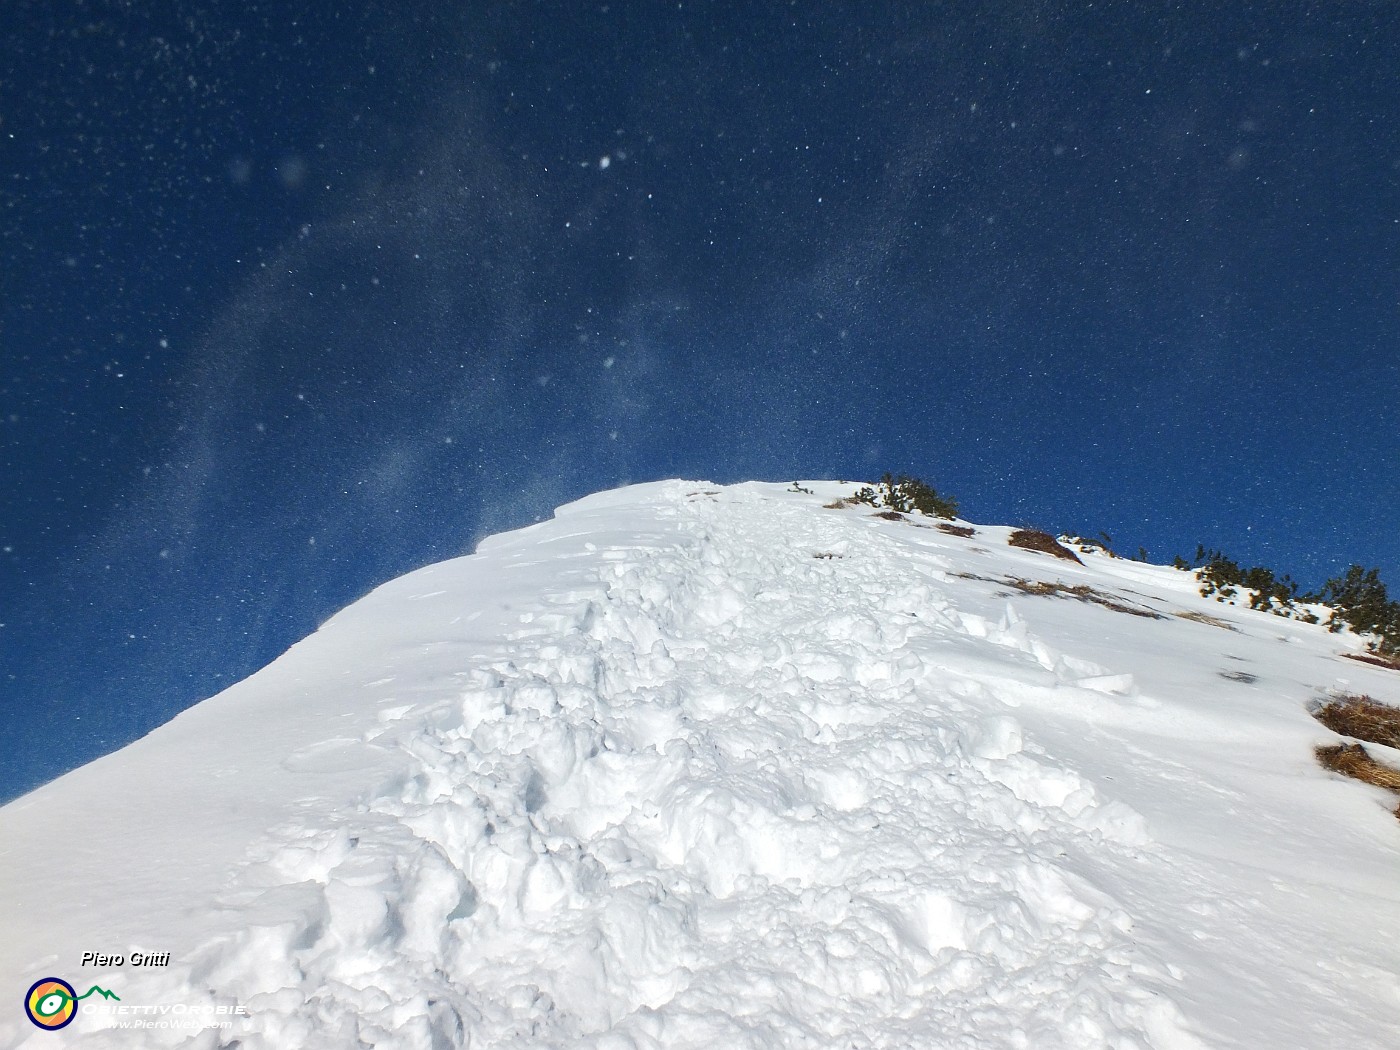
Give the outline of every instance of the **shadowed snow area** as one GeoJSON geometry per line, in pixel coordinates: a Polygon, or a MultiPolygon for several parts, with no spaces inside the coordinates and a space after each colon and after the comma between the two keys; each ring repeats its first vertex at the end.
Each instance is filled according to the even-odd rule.
{"type": "Polygon", "coordinates": [[[1400,698],[1400,675],[1337,658],[1356,639],[1200,598],[1189,574],[1088,553],[1083,566],[1007,546],[1008,528],[980,527],[970,538],[829,503],[855,486],[808,482],[812,495],[758,482],[726,488],[671,481],[600,494],[563,508],[555,520],[487,541],[477,555],[432,566],[378,588],[266,669],[138,742],[0,809],[1,975],[12,1001],[45,975],[115,990],[125,1011],[92,998],[61,1037],[37,1030],[15,1008],[0,1012],[3,1046],[318,1048],[1006,1048],[1395,1047],[1400,1035],[1400,831],[1385,793],[1334,777],[1314,764],[1313,746],[1336,739],[1308,716],[1307,704],[1337,689],[1400,698]],[[166,968],[79,966],[82,951],[173,953],[166,968]],[[1121,608],[1004,587],[1004,579],[1090,586],[1121,608]]]}

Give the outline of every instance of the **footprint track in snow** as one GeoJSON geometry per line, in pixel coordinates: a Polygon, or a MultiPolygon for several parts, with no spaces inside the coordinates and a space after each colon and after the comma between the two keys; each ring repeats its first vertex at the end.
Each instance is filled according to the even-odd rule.
{"type": "MultiPolygon", "coordinates": [[[[675,528],[651,549],[600,550],[593,582],[561,593],[520,615],[505,658],[482,654],[456,679],[449,714],[420,719],[410,704],[383,714],[414,768],[329,834],[276,833],[251,864],[246,883],[301,888],[286,915],[204,948],[202,970],[258,1002],[260,1027],[245,1038],[246,1050],[378,1022],[404,1046],[456,1045],[464,1031],[488,1045],[511,1045],[521,1037],[581,1045],[608,1032],[636,1047],[713,1045],[737,1038],[739,1020],[715,1017],[713,1003],[738,1000],[775,1018],[809,1015],[810,1027],[772,1034],[783,1045],[903,1046],[916,1025],[940,1024],[949,1038],[1012,1039],[995,1012],[1035,981],[1046,1012],[1064,1011],[1073,1031],[1148,1026],[1161,968],[1106,978],[1105,961],[1131,951],[1131,923],[1119,903],[1053,859],[1123,816],[1074,773],[1029,754],[1020,722],[985,703],[999,685],[947,667],[946,639],[961,633],[1022,651],[1040,670],[1105,694],[1132,690],[1132,680],[1052,651],[1010,612],[997,624],[963,611],[938,593],[934,572],[903,579],[907,550],[889,539],[862,543],[863,557],[815,561],[807,551],[850,549],[849,522],[727,494],[718,502],[681,500],[665,511],[675,528]],[[263,965],[281,952],[285,968],[263,965]]],[[[314,762],[352,744],[331,742],[297,761],[314,762]]]]}

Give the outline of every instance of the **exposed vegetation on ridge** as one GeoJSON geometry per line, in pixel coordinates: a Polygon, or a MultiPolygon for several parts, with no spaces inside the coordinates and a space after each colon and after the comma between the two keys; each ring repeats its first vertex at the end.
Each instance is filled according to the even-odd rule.
{"type": "Polygon", "coordinates": [[[1241,587],[1249,591],[1249,607],[1258,610],[1292,609],[1299,594],[1299,585],[1286,574],[1277,577],[1271,569],[1260,566],[1244,568],[1221,552],[1198,546],[1195,558],[1189,562],[1179,556],[1173,562],[1174,567],[1185,570],[1199,569],[1198,576],[1202,583],[1201,596],[1216,596],[1221,602],[1236,597],[1241,587]]]}
{"type": "Polygon", "coordinates": [[[1310,609],[1298,610],[1299,605],[1321,605],[1330,610],[1327,626],[1335,632],[1349,627],[1357,634],[1370,637],[1372,651],[1379,656],[1381,665],[1395,668],[1400,654],[1400,602],[1391,600],[1377,568],[1366,570],[1354,564],[1340,577],[1329,579],[1316,593],[1300,594],[1299,585],[1286,574],[1280,576],[1264,566],[1244,568],[1221,552],[1198,546],[1195,558],[1191,562],[1179,556],[1172,563],[1178,570],[1197,571],[1203,597],[1215,595],[1218,601],[1227,601],[1239,596],[1241,590],[1248,592],[1248,607],[1316,623],[1321,618],[1310,609]]]}
{"type": "MultiPolygon", "coordinates": [[[[1351,565],[1341,577],[1329,579],[1316,592],[1302,593],[1299,584],[1286,573],[1280,574],[1264,566],[1245,567],[1219,550],[1209,550],[1202,545],[1190,561],[1178,555],[1171,564],[1177,569],[1197,572],[1201,595],[1233,604],[1237,597],[1247,601],[1249,608],[1312,623],[1322,622],[1317,606],[1327,610],[1326,626],[1336,633],[1348,628],[1368,640],[1369,654],[1343,654],[1393,670],[1400,670],[1400,602],[1391,599],[1377,569],[1351,565]]],[[[883,509],[882,516],[898,521],[911,512],[946,519],[957,518],[958,500],[941,494],[918,478],[886,472],[876,486],[862,486],[854,494],[826,506],[833,508],[857,503],[883,509]]],[[[1050,533],[1035,529],[1017,529],[1010,538],[1011,545],[1044,552],[1069,560],[1080,561],[1079,557],[1050,533]]],[[[1099,553],[1116,558],[1107,533],[1099,533],[1100,539],[1063,537],[1083,553],[1099,553]]],[[[957,536],[971,536],[974,530],[939,523],[940,528],[957,536]]],[[[1147,561],[1147,550],[1140,548],[1136,560],[1147,561]]],[[[810,492],[793,481],[793,492],[810,492]]],[[[1217,620],[1216,626],[1230,627],[1217,620]]]]}

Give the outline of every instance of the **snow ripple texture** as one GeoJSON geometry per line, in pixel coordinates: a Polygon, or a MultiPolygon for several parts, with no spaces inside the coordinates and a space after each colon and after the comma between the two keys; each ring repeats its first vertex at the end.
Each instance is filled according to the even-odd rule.
{"type": "MultiPolygon", "coordinates": [[[[236,1032],[183,1036],[193,1044],[257,1050],[304,1048],[592,1047],[601,1050],[728,1048],[1196,1047],[1172,1001],[1169,968],[1134,942],[1134,916],[1095,880],[1093,858],[1116,853],[1126,865],[1153,847],[1139,817],[1039,751],[999,692],[1015,684],[948,657],[991,642],[1023,652],[1028,673],[1072,666],[1010,618],[997,624],[954,607],[941,593],[936,555],[917,561],[867,517],[768,499],[742,487],[716,494],[675,483],[649,506],[630,547],[585,546],[577,569],[493,651],[467,654],[438,690],[384,711],[371,743],[408,754],[408,774],[377,785],[357,809],[273,831],[224,894],[229,926],[168,974],[146,977],[148,994],[242,1002],[251,1016],[236,1032]]],[[[79,1045],[129,1045],[111,1031],[87,1034],[79,1045]]]]}

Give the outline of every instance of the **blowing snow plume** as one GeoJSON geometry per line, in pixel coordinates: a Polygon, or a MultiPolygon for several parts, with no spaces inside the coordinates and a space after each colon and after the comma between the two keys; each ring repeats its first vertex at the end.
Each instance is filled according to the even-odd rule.
{"type": "MultiPolygon", "coordinates": [[[[1207,601],[1190,574],[1087,552],[1081,565],[1008,545],[1013,529],[959,524],[946,531],[845,501],[855,486],[663,483],[599,494],[563,508],[555,520],[488,540],[478,553],[403,576],[353,605],[264,670],[131,745],[0,809],[6,926],[0,968],[15,1000],[42,979],[65,980],[76,1000],[68,1040],[81,1047],[397,1048],[1030,1047],[1039,1048],[1386,1047],[1397,1045],[1400,838],[1387,795],[1318,767],[1313,748],[1336,740],[1308,712],[1329,691],[1394,696],[1394,672],[1337,658],[1360,643],[1308,624],[1207,601]]],[[[55,1044],[16,1008],[0,1015],[0,1042],[31,1048],[55,1044]]]]}

